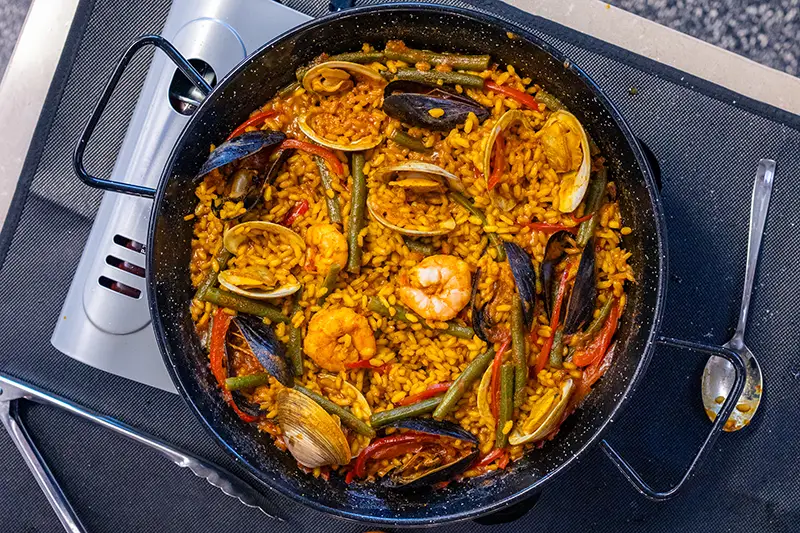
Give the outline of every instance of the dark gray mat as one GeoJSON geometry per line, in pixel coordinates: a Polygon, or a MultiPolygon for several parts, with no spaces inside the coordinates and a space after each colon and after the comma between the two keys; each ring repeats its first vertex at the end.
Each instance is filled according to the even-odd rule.
{"type": "MultiPolygon", "coordinates": [[[[604,88],[660,163],[669,236],[671,280],[663,333],[684,338],[721,343],[732,334],[743,277],[750,192],[758,158],[776,158],[779,166],[751,315],[748,343],[761,359],[766,385],[764,402],[750,429],[721,437],[698,474],[675,500],[656,505],[635,493],[598,449],[555,481],[527,517],[511,525],[493,527],[494,531],[536,530],[632,532],[724,531],[729,532],[791,532],[800,525],[800,487],[797,482],[800,382],[796,301],[800,301],[797,216],[800,195],[794,185],[800,170],[800,119],[490,0],[475,0],[472,5],[528,27],[581,65],[604,88]]],[[[127,3],[98,0],[82,2],[38,129],[9,218],[0,239],[0,289],[6,300],[0,311],[0,369],[96,409],[236,469],[195,420],[179,398],[84,366],[57,352],[48,342],[98,204],[100,195],[78,184],[69,164],[72,147],[116,58],[137,34],[158,31],[167,13],[168,0],[127,3]]],[[[94,426],[48,408],[23,408],[24,419],[90,531],[308,531],[364,531],[364,526],[335,521],[281,499],[279,503],[300,521],[294,525],[276,525],[148,451],[94,426]]],[[[709,428],[699,401],[699,380],[704,361],[690,354],[662,349],[657,352],[640,389],[607,436],[646,474],[663,485],[678,475],[709,428]]],[[[0,437],[0,531],[58,531],[60,526],[7,436],[0,437]]],[[[122,89],[90,155],[91,167],[102,175],[110,170],[147,65],[144,59],[122,89]]],[[[292,0],[285,3],[316,16],[326,9],[322,2],[292,0]]],[[[483,526],[464,524],[440,528],[452,532],[483,526]]]]}

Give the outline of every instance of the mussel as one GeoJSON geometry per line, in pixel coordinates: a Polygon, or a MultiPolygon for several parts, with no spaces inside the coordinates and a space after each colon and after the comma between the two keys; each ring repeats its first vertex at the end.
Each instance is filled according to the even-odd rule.
{"type": "MultiPolygon", "coordinates": [[[[423,195],[431,194],[444,196],[448,190],[463,192],[464,188],[459,178],[446,170],[433,164],[415,161],[408,161],[379,170],[375,173],[378,182],[385,183],[388,188],[400,188],[412,193],[423,195]]],[[[434,236],[448,233],[456,227],[455,219],[452,218],[439,222],[439,227],[428,230],[419,230],[402,227],[389,221],[387,209],[379,205],[374,194],[369,194],[367,201],[367,207],[372,217],[383,225],[402,234],[412,236],[434,236]]]]}
{"type": "Polygon", "coordinates": [[[504,242],[504,246],[509,265],[511,269],[522,305],[524,323],[527,328],[531,327],[534,317],[534,312],[536,293],[536,275],[531,256],[520,246],[512,242],[504,242]]]}
{"type": "Polygon", "coordinates": [[[252,354],[270,375],[283,385],[289,387],[293,386],[294,379],[293,370],[287,358],[285,348],[269,325],[264,324],[260,318],[244,314],[240,314],[233,319],[228,334],[228,345],[246,353],[252,354]]]}
{"type": "Polygon", "coordinates": [[[439,87],[433,87],[409,81],[393,81],[387,85],[384,91],[383,111],[389,116],[409,125],[436,131],[448,131],[465,122],[470,112],[474,113],[480,122],[489,117],[490,112],[474,100],[466,96],[451,92],[439,87]]]}
{"type": "Polygon", "coordinates": [[[501,291],[498,290],[498,281],[493,285],[492,294],[492,298],[479,305],[478,291],[481,275],[481,268],[478,268],[473,275],[472,284],[472,290],[470,298],[471,320],[473,330],[478,337],[485,342],[489,343],[502,342],[507,334],[506,332],[495,327],[496,324],[492,321],[489,311],[487,308],[498,296],[501,291]]]}
{"type": "Polygon", "coordinates": [[[448,481],[468,468],[478,456],[478,441],[473,435],[459,426],[450,422],[430,419],[408,419],[391,423],[388,427],[409,430],[421,435],[419,446],[410,450],[403,450],[414,454],[405,463],[392,470],[381,482],[384,487],[398,489],[410,489],[428,486],[443,481],[448,481]],[[429,436],[439,437],[433,439],[429,436]]]}
{"type": "Polygon", "coordinates": [[[326,61],[310,68],[302,78],[303,87],[308,91],[324,96],[346,91],[354,87],[353,76],[359,76],[377,82],[384,82],[382,76],[375,70],[365,65],[344,61],[326,61]]]}
{"type": "Polygon", "coordinates": [[[542,440],[556,429],[562,418],[574,389],[574,381],[568,378],[557,387],[550,387],[545,390],[542,395],[535,403],[527,418],[516,425],[514,429],[509,436],[509,443],[514,446],[542,440]]]}
{"type": "MultiPolygon", "coordinates": [[[[569,296],[562,307],[562,312],[566,308],[566,317],[563,322],[564,326],[564,334],[574,334],[591,319],[594,310],[597,295],[595,266],[596,261],[593,237],[582,250],[579,266],[569,296]]],[[[558,286],[555,273],[557,266],[567,257],[566,249],[572,246],[573,235],[567,231],[559,231],[551,236],[547,243],[541,269],[546,314],[550,317],[552,313],[558,286]]]]}
{"type": "Polygon", "coordinates": [[[292,455],[301,465],[312,468],[328,465],[344,465],[350,462],[352,456],[349,444],[338,422],[312,399],[295,389],[282,388],[277,396],[277,418],[284,437],[284,442],[292,455]]]}
{"type": "MultiPolygon", "coordinates": [[[[292,294],[301,288],[300,283],[294,282],[280,286],[275,275],[268,267],[260,265],[253,265],[245,268],[230,268],[219,273],[218,279],[221,286],[232,292],[256,299],[271,299],[284,297],[292,294]]],[[[237,256],[241,246],[248,240],[251,233],[264,232],[275,234],[285,239],[289,245],[301,255],[305,248],[305,243],[300,235],[281,225],[263,221],[252,221],[236,225],[225,232],[223,242],[225,249],[237,256]]]]}
{"type": "Polygon", "coordinates": [[[287,138],[284,133],[272,131],[255,131],[245,133],[223,143],[215,148],[203,164],[197,176],[200,177],[204,176],[213,170],[256,153],[265,148],[273,147],[277,146],[287,138]]]}
{"type": "Polygon", "coordinates": [[[556,206],[561,212],[568,213],[578,208],[586,192],[589,183],[591,167],[590,148],[588,137],[583,127],[575,116],[564,110],[557,110],[550,115],[542,128],[536,135],[539,139],[546,159],[552,169],[560,175],[559,191],[556,206]]]}

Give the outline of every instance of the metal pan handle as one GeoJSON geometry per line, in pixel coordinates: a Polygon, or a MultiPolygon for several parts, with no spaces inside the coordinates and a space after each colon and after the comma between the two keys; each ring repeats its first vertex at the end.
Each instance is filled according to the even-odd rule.
{"type": "Polygon", "coordinates": [[[735,373],[735,380],[731,391],[722,406],[719,416],[715,419],[707,436],[683,475],[678,482],[666,490],[660,491],[655,489],[643,479],[641,475],[604,439],[601,443],[601,448],[630,483],[644,496],[655,501],[664,501],[674,496],[692,475],[695,469],[710,450],[734,408],[745,386],[745,365],[739,354],[721,346],[708,345],[666,337],[658,337],[655,342],[663,345],[686,349],[696,352],[723,357],[733,365],[735,373]]]}
{"type": "Polygon", "coordinates": [[[104,190],[149,198],[153,198],[156,192],[153,188],[105,179],[90,175],[85,168],[83,160],[87,145],[116,87],[129,63],[138,51],[148,45],[152,45],[162,50],[177,67],[205,97],[212,91],[211,87],[186,59],[180,53],[170,42],[160,36],[154,35],[144,35],[136,40],[127,50],[120,59],[106,86],[79,139],[73,155],[73,167],[79,178],[87,185],[104,190]]]}

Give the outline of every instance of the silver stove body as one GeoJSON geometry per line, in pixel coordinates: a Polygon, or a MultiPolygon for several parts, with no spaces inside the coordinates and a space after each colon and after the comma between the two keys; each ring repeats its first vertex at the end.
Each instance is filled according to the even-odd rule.
{"type": "MultiPolygon", "coordinates": [[[[51,339],[53,345],[68,356],[97,368],[171,392],[176,392],[159,352],[151,323],[144,280],[145,246],[152,204],[150,200],[113,193],[105,193],[89,237],[51,339]]],[[[161,35],[174,44],[185,58],[202,60],[211,67],[218,80],[265,42],[306,21],[309,17],[270,0],[174,0],[161,35]]],[[[169,96],[177,68],[161,53],[156,51],[110,179],[152,187],[157,186],[170,151],[190,117],[176,110],[182,103],[169,96]]],[[[192,101],[189,93],[183,102],[192,101]]]]}

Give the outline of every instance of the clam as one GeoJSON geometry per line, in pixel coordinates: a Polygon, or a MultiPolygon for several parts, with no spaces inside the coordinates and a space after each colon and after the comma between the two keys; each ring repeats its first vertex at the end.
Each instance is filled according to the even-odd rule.
{"type": "Polygon", "coordinates": [[[478,441],[473,435],[459,426],[450,422],[430,419],[408,419],[395,422],[387,427],[413,431],[422,436],[418,448],[411,452],[413,456],[390,472],[381,483],[384,487],[409,489],[429,486],[442,481],[448,481],[468,468],[478,456],[478,441]],[[429,436],[439,437],[433,439],[429,436]]]}
{"type": "Polygon", "coordinates": [[[478,387],[477,394],[477,405],[481,420],[487,427],[495,429],[496,422],[491,410],[491,406],[490,389],[493,372],[492,364],[490,364],[484,373],[478,387]]]}
{"type": "Polygon", "coordinates": [[[252,354],[270,375],[283,385],[289,387],[293,386],[294,377],[292,368],[288,361],[285,349],[271,327],[263,323],[260,318],[244,314],[236,316],[232,321],[232,326],[228,332],[228,340],[227,344],[247,353],[252,354]]]}
{"type": "Polygon", "coordinates": [[[350,447],[340,426],[335,419],[313,400],[304,394],[294,389],[284,388],[277,394],[277,417],[288,450],[301,465],[312,468],[328,465],[344,465],[351,461],[350,447]]]}
{"type": "Polygon", "coordinates": [[[492,190],[494,187],[489,181],[492,174],[492,161],[498,137],[507,130],[518,124],[526,128],[531,129],[530,123],[524,113],[519,110],[509,110],[501,116],[492,128],[484,148],[483,159],[483,174],[486,181],[487,189],[493,202],[499,207],[504,210],[510,210],[516,205],[516,201],[510,198],[505,197],[492,190]]]}
{"type": "Polygon", "coordinates": [[[318,107],[297,118],[297,124],[300,129],[305,135],[318,144],[334,150],[349,151],[361,151],[370,149],[379,145],[383,140],[383,135],[371,135],[345,144],[335,141],[326,138],[315,131],[311,124],[315,116],[323,112],[318,107]]]}
{"type": "MultiPolygon", "coordinates": [[[[249,267],[239,268],[233,268],[220,272],[218,277],[220,285],[232,292],[255,299],[271,299],[284,297],[292,294],[301,288],[300,283],[290,283],[283,286],[278,286],[278,281],[269,268],[261,265],[254,265],[249,267]]],[[[292,247],[301,252],[305,249],[305,243],[300,235],[281,225],[263,221],[252,221],[239,224],[226,231],[223,237],[223,243],[226,250],[236,255],[239,249],[249,238],[249,232],[268,232],[284,237],[292,247]]]]}
{"type": "Polygon", "coordinates": [[[547,388],[540,399],[536,401],[527,419],[516,425],[509,437],[509,443],[515,446],[531,442],[542,440],[556,429],[562,418],[574,388],[574,383],[572,379],[567,379],[557,388],[547,388]]]}
{"type": "Polygon", "coordinates": [[[589,183],[591,166],[589,139],[583,127],[575,116],[564,110],[559,110],[552,113],[540,131],[536,134],[541,144],[544,155],[551,168],[560,175],[559,191],[556,206],[561,212],[568,213],[577,209],[583,199],[589,183]]]}
{"type": "Polygon", "coordinates": [[[308,91],[324,96],[349,90],[354,86],[353,77],[358,76],[377,82],[384,82],[382,76],[372,68],[360,64],[344,61],[326,61],[310,68],[303,77],[302,82],[304,88],[308,91]]]}
{"type": "Polygon", "coordinates": [[[480,122],[489,117],[489,111],[471,98],[437,87],[433,87],[409,81],[395,81],[388,84],[384,91],[383,111],[389,116],[409,125],[436,131],[448,131],[465,122],[470,112],[474,113],[480,122]]]}
{"type": "MultiPolygon", "coordinates": [[[[444,195],[448,189],[460,192],[464,191],[463,185],[458,177],[444,169],[433,164],[414,161],[408,161],[377,171],[376,176],[379,181],[387,182],[387,186],[399,188],[418,194],[439,194],[444,195]]],[[[410,236],[428,236],[443,235],[455,229],[456,224],[453,218],[440,222],[438,228],[430,230],[416,230],[407,228],[394,224],[387,219],[371,194],[367,200],[367,207],[372,217],[385,226],[399,233],[410,236]]]]}
{"type": "MultiPolygon", "coordinates": [[[[372,414],[371,408],[367,400],[358,388],[351,383],[345,380],[341,380],[341,384],[342,390],[348,390],[347,396],[353,399],[350,409],[356,417],[368,422],[372,414]]],[[[317,379],[317,382],[324,393],[330,397],[333,393],[328,391],[338,391],[339,377],[332,374],[320,374],[317,379]]],[[[352,434],[356,439],[356,446],[351,446],[351,455],[354,459],[369,443],[369,438],[352,434]]]]}

